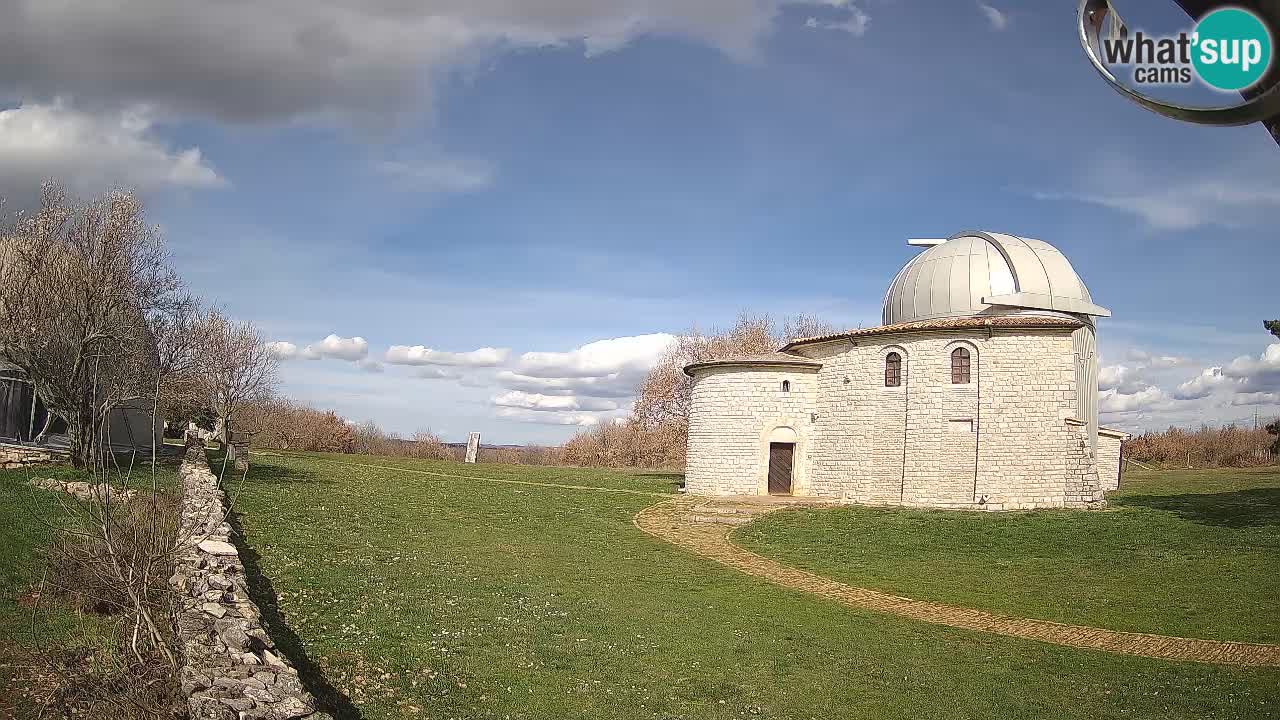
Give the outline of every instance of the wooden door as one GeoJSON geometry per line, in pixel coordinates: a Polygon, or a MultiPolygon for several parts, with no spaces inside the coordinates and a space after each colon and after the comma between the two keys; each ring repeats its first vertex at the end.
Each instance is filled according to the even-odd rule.
{"type": "Polygon", "coordinates": [[[770,443],[769,452],[768,491],[770,495],[790,495],[792,491],[793,457],[795,444],[791,443],[770,443]]]}

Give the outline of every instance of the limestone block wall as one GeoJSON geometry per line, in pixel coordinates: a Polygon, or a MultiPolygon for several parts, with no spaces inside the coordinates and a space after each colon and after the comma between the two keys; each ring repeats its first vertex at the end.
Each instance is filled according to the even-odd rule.
{"type": "Polygon", "coordinates": [[[767,494],[767,471],[770,434],[778,428],[794,430],[796,441],[793,462],[793,495],[809,494],[809,461],[812,420],[816,390],[816,370],[736,366],[702,369],[693,378],[686,469],[686,487],[689,493],[713,495],[734,494],[767,494]],[[789,381],[789,392],[782,391],[783,381],[789,381]]]}
{"type": "Polygon", "coordinates": [[[1064,422],[1077,411],[1075,355],[1069,330],[995,330],[991,333],[967,331],[927,331],[845,340],[799,348],[800,352],[820,362],[808,484],[810,494],[867,503],[998,509],[1066,506],[1068,495],[1082,497],[1093,455],[1072,459],[1072,449],[1079,450],[1080,432],[1064,422]],[[951,351],[962,345],[971,353],[971,383],[951,384],[951,351]],[[902,387],[884,388],[884,357],[894,350],[904,357],[902,387]]]}
{"type": "Polygon", "coordinates": [[[1097,445],[1098,449],[1097,454],[1098,475],[1103,491],[1109,491],[1118,489],[1119,485],[1123,441],[1128,438],[1127,434],[1107,429],[1101,429],[1098,434],[1097,445]]]}

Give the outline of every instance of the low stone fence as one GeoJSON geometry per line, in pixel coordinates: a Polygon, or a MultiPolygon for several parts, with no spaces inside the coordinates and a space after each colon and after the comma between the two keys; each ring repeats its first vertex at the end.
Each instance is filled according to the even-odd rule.
{"type": "Polygon", "coordinates": [[[65,452],[60,454],[54,450],[37,447],[3,444],[0,448],[0,469],[16,469],[34,465],[40,465],[54,462],[60,456],[65,458],[65,452]]]}
{"type": "Polygon", "coordinates": [[[303,688],[297,672],[276,649],[262,625],[260,610],[247,594],[247,578],[236,548],[231,544],[226,501],[199,445],[189,445],[179,471],[183,492],[180,538],[184,549],[179,551],[170,583],[178,594],[177,631],[182,657],[180,680],[193,720],[330,720],[330,715],[317,711],[314,697],[303,688]]]}

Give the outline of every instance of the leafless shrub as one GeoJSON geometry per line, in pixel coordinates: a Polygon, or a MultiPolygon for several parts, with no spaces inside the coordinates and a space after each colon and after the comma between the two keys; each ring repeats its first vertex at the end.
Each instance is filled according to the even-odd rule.
{"type": "Polygon", "coordinates": [[[452,459],[452,454],[449,449],[442,441],[440,437],[429,429],[416,431],[412,440],[413,457],[428,459],[452,459]]]}
{"type": "Polygon", "coordinates": [[[357,429],[332,411],[323,411],[276,396],[246,404],[238,412],[237,428],[253,433],[253,446],[261,448],[346,453],[354,452],[359,438],[357,429]]]}
{"type": "Polygon", "coordinates": [[[1161,432],[1147,432],[1133,438],[1125,444],[1125,456],[1131,459],[1167,467],[1202,468],[1227,467],[1248,467],[1272,464],[1277,461],[1277,453],[1272,446],[1277,439],[1265,429],[1253,429],[1231,424],[1220,427],[1202,426],[1194,431],[1173,427],[1161,432]]]}
{"type": "Polygon", "coordinates": [[[581,432],[565,444],[563,461],[570,465],[657,468],[680,468],[684,465],[688,431],[688,419],[692,382],[682,369],[690,363],[741,355],[772,353],[791,339],[830,333],[834,329],[811,316],[803,315],[785,320],[780,333],[773,319],[766,315],[752,315],[743,313],[732,328],[707,332],[694,328],[682,334],[639,386],[632,419],[624,423],[598,426],[581,432]]]}
{"type": "Polygon", "coordinates": [[[66,601],[81,612],[105,616],[110,642],[104,645],[100,636],[82,643],[90,650],[81,655],[49,654],[49,671],[59,679],[49,705],[70,716],[133,718],[169,718],[181,716],[185,706],[178,688],[172,593],[168,584],[176,558],[190,542],[179,533],[179,503],[177,497],[158,488],[154,455],[148,467],[112,456],[89,467],[91,492],[83,497],[59,493],[55,512],[43,519],[55,532],[45,551],[48,569],[36,593],[32,613],[38,613],[55,600],[66,601]],[[150,489],[144,486],[148,469],[151,476],[150,489]]]}
{"type": "Polygon", "coordinates": [[[279,358],[271,352],[259,330],[250,322],[232,320],[219,310],[210,308],[197,322],[200,352],[199,381],[204,401],[222,421],[225,443],[236,415],[250,403],[267,401],[271,398],[278,380],[279,358]]]}
{"type": "Polygon", "coordinates": [[[172,572],[172,553],[178,526],[178,507],[175,497],[164,495],[140,495],[126,503],[109,503],[102,501],[65,503],[67,511],[74,519],[73,526],[82,529],[57,534],[47,550],[50,570],[47,586],[85,612],[109,615],[127,614],[133,606],[135,596],[148,608],[162,616],[167,611],[168,591],[167,581],[172,572]],[[83,532],[91,527],[103,532],[83,532]]]}

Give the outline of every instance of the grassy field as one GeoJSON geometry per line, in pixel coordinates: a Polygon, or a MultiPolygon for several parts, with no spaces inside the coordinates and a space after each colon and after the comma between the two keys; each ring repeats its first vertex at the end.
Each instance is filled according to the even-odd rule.
{"type": "Polygon", "coordinates": [[[1280,471],[1274,469],[1135,472],[1109,500],[1112,509],[1106,512],[966,513],[848,507],[832,510],[798,510],[773,514],[734,533],[734,541],[757,552],[848,583],[899,594],[1023,616],[1118,629],[1227,640],[1280,643],[1280,471]]]}
{"type": "MultiPolygon", "coordinates": [[[[646,718],[889,718],[1090,717],[1213,718],[1273,717],[1280,713],[1280,672],[1129,658],[941,628],[847,608],[761,582],[686,553],[638,531],[630,521],[635,512],[672,490],[679,477],[641,473],[480,465],[343,456],[257,455],[246,483],[236,490],[248,570],[258,576],[253,589],[275,637],[299,664],[311,685],[341,717],[646,718]],[[627,490],[606,492],[521,484],[527,481],[627,490]],[[515,481],[487,482],[469,474],[515,481]]],[[[788,540],[796,513],[770,520],[767,532],[750,531],[751,541],[815,564],[826,550],[788,540]]],[[[1222,629],[1248,627],[1265,634],[1266,621],[1244,612],[1222,629]]],[[[1153,498],[1185,494],[1178,481],[1150,482],[1153,498]]],[[[1148,513],[1178,516],[1179,509],[1138,508],[1096,517],[1148,513]]],[[[1056,557],[1061,547],[1026,548],[1023,556],[1056,557]]],[[[1115,539],[1092,537],[1079,544],[1085,553],[1115,539]]],[[[1188,555],[1219,551],[1199,544],[1183,548],[1188,555]]],[[[1055,535],[1034,530],[1027,536],[1033,544],[1055,535]]],[[[1053,524],[1058,513],[1029,516],[1053,524]]],[[[1233,563],[1234,550],[1219,561],[1233,563]]]]}

